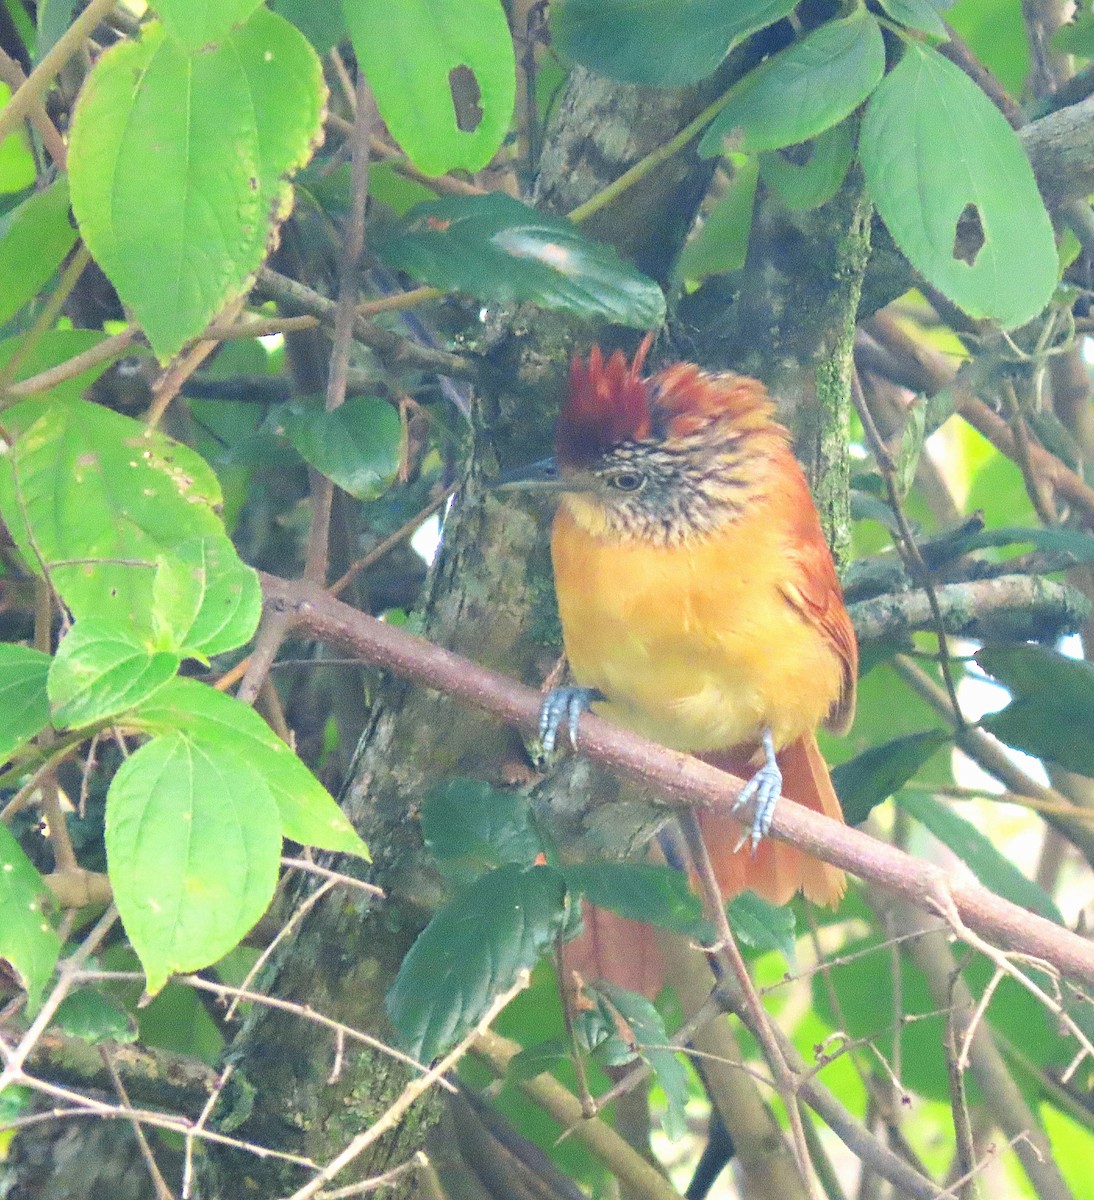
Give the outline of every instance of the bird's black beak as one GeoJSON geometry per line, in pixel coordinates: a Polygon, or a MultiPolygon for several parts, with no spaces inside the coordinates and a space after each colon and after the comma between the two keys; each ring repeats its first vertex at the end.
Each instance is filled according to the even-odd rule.
{"type": "Polygon", "coordinates": [[[560,478],[555,458],[551,456],[542,460],[503,472],[493,484],[492,489],[496,491],[508,491],[545,492],[558,493],[569,488],[563,484],[560,478]]]}

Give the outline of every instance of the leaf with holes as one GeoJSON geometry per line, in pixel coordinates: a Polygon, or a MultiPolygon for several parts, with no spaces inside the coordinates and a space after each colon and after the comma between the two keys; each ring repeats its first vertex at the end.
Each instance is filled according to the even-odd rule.
{"type": "Polygon", "coordinates": [[[733,47],[752,34],[789,15],[795,7],[794,0],[642,0],[556,0],[550,7],[552,44],[561,53],[598,73],[626,82],[663,87],[685,86],[711,75],[733,47]]]}
{"type": "Polygon", "coordinates": [[[252,708],[198,681],[176,678],[127,716],[126,727],[165,737],[179,730],[210,747],[215,754],[220,747],[235,754],[266,784],[277,803],[282,831],[285,837],[323,849],[352,854],[368,859],[368,850],[343,812],[290,747],[278,737],[252,708]]]}
{"type": "Polygon", "coordinates": [[[829,21],[802,39],[753,68],[735,87],[731,98],[711,124],[699,144],[700,153],[709,157],[721,153],[723,139],[729,136],[741,151],[772,150],[811,139],[844,119],[868,98],[882,77],[886,58],[879,23],[862,7],[846,18],[829,21]]]}
{"type": "Polygon", "coordinates": [[[1057,282],[1057,258],[1053,231],[1028,160],[1014,131],[984,93],[958,68],[926,45],[910,40],[899,64],[881,83],[870,100],[860,134],[860,155],[872,199],[901,251],[924,277],[971,316],[995,319],[1009,329],[1033,318],[1049,302],[1057,282]]]}
{"type": "Polygon", "coordinates": [[[176,652],[159,650],[134,630],[93,618],[82,618],[73,625],[61,640],[49,671],[48,690],[54,726],[80,728],[121,713],[148,697],[174,677],[181,663],[181,656],[176,652]]]}
{"type": "Polygon", "coordinates": [[[222,496],[214,473],[198,454],[160,434],[148,432],[135,420],[83,400],[42,397],[20,403],[5,412],[5,432],[14,438],[11,450],[0,458],[0,514],[30,570],[48,569],[51,582],[75,617],[103,619],[125,629],[149,631],[156,562],[176,545],[193,538],[225,536],[215,509],[222,496]]]}
{"type": "Polygon", "coordinates": [[[622,261],[610,246],[587,239],[569,222],[541,213],[500,192],[482,196],[446,198],[414,207],[397,233],[375,244],[376,254],[390,266],[443,289],[464,292],[487,302],[531,301],[542,306],[638,328],[653,328],[664,319],[665,299],[655,282],[622,261]]]}
{"type": "Polygon", "coordinates": [[[404,1050],[427,1063],[458,1041],[481,1019],[496,995],[515,985],[521,971],[531,968],[560,933],[566,918],[565,887],[562,875],[551,867],[508,864],[482,876],[437,913],[407,954],[386,1003],[404,1050]]]}
{"type": "Polygon", "coordinates": [[[41,877],[5,824],[0,823],[0,960],[9,964],[28,996],[28,1006],[32,1011],[37,1008],[42,991],[52,973],[61,949],[61,940],[44,913],[49,893],[41,877]]]}
{"type": "Polygon", "coordinates": [[[179,544],[158,559],[152,590],[152,622],[184,656],[207,658],[243,645],[254,633],[261,615],[261,590],[257,573],[240,559],[228,536],[206,536],[179,544]]]}
{"type": "Polygon", "coordinates": [[[3,643],[0,647],[0,762],[6,761],[17,750],[49,725],[49,704],[46,689],[46,683],[52,657],[33,648],[3,643]]]}
{"type": "Polygon", "coordinates": [[[515,102],[515,60],[512,40],[502,0],[343,0],[346,22],[358,61],[368,78],[380,113],[391,133],[415,165],[428,175],[440,175],[454,169],[478,171],[492,159],[509,129],[515,102]]]}
{"type": "Polygon", "coordinates": [[[964,862],[982,884],[994,893],[1057,924],[1064,924],[1063,918],[1055,902],[1037,883],[1027,877],[997,848],[995,844],[970,822],[929,794],[913,791],[903,791],[894,796],[897,806],[909,813],[964,862]]]}
{"type": "Polygon", "coordinates": [[[208,746],[179,731],[147,742],[123,763],[110,785],[106,806],[105,843],[114,898],[127,933],[145,971],[148,993],[157,994],[171,974],[208,966],[233,948],[259,919],[271,900],[276,882],[282,841],[276,801],[263,780],[247,761],[224,746],[208,746]]]}
{"type": "Polygon", "coordinates": [[[355,498],[365,500],[375,499],[387,490],[396,477],[400,464],[402,440],[402,428],[399,414],[391,404],[374,398],[359,397],[351,399],[329,413],[321,404],[296,401],[278,407],[270,416],[268,424],[279,434],[287,438],[309,464],[355,498]]]}
{"type": "Polygon", "coordinates": [[[73,207],[86,245],[144,329],[157,355],[165,360],[199,332],[218,311],[241,294],[266,255],[273,230],[291,209],[291,190],[285,177],[308,161],[320,132],[325,92],[320,62],[306,39],[288,21],[260,7],[245,24],[233,29],[218,44],[189,50],[157,24],[145,25],[140,40],[120,42],[103,54],[85,82],[73,116],[69,161],[73,207]]]}

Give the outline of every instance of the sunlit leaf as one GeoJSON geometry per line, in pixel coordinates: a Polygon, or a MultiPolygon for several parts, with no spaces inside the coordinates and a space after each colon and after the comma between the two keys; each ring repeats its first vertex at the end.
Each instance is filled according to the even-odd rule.
{"type": "Polygon", "coordinates": [[[664,295],[655,283],[622,261],[609,246],[588,239],[566,221],[538,212],[503,194],[447,198],[413,208],[400,232],[374,247],[386,263],[432,285],[495,302],[532,301],[543,306],[639,328],[655,327],[664,318],[664,295]]]}
{"type": "Polygon", "coordinates": [[[5,824],[0,823],[0,959],[7,962],[28,994],[28,1005],[32,1011],[36,1009],[44,986],[51,976],[61,949],[60,939],[44,912],[48,892],[41,877],[5,824]]]}
{"type": "Polygon", "coordinates": [[[493,158],[510,126],[515,100],[515,60],[511,35],[502,0],[343,0],[346,22],[357,58],[369,81],[385,124],[416,166],[428,175],[440,175],[457,168],[477,172],[493,158]]]}
{"type": "MultiPolygon", "coordinates": [[[[73,118],[69,158],[73,206],[84,240],[125,303],[132,308],[161,359],[173,354],[244,288],[266,254],[271,233],[291,207],[291,191],[284,177],[308,160],[318,134],[325,93],[319,60],[303,35],[282,18],[260,7],[245,24],[230,31],[217,45],[189,51],[156,24],[144,26],[140,40],[121,42],[103,53],[82,88],[73,118]]],[[[236,14],[248,5],[240,0],[230,10],[236,14]]]]}

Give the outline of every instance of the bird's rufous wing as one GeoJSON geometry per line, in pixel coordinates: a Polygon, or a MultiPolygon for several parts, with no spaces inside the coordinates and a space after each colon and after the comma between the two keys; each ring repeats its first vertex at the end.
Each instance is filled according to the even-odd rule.
{"type": "Polygon", "coordinates": [[[842,591],[807,483],[788,451],[795,470],[785,472],[786,490],[785,498],[794,513],[788,550],[789,562],[793,568],[781,588],[784,597],[808,621],[820,630],[839,658],[842,666],[841,690],[826,719],[825,726],[836,733],[846,733],[854,718],[858,657],[858,651],[854,630],[844,604],[842,591]]]}

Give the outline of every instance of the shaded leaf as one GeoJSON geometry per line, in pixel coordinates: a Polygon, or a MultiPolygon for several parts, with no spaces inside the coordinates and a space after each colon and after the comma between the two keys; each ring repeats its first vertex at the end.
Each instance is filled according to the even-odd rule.
{"type": "Polygon", "coordinates": [[[459,865],[476,873],[508,863],[531,866],[543,851],[543,845],[533,823],[527,797],[520,792],[496,790],[483,781],[459,778],[445,781],[433,788],[423,802],[421,817],[422,835],[428,849],[444,864],[459,865]]]}
{"type": "MultiPolygon", "coordinates": [[[[266,254],[271,232],[291,207],[291,191],[284,177],[307,161],[319,132],[325,92],[319,60],[303,35],[284,19],[260,7],[245,24],[231,31],[218,45],[189,51],[156,24],[144,26],[140,40],[120,42],[102,55],[82,87],[72,122],[69,161],[73,205],[84,241],[124,302],[132,308],[160,359],[166,359],[200,331],[222,307],[240,294],[266,254]]],[[[241,0],[229,10],[237,14],[249,0],[241,0]]],[[[215,23],[217,5],[209,5],[208,14],[215,23]]]]}
{"type": "Polygon", "coordinates": [[[793,965],[796,959],[796,920],[793,908],[789,906],[774,906],[749,890],[733,898],[727,906],[727,914],[731,927],[742,943],[760,953],[776,950],[789,964],[793,965]]]}
{"type": "MultiPolygon", "coordinates": [[[[69,201],[67,179],[62,176],[47,188],[33,194],[0,219],[0,325],[7,323],[28,301],[37,295],[54,274],[75,243],[77,233],[69,221],[69,201]]],[[[10,137],[4,143],[5,147],[12,141],[10,137]]]]}
{"type": "Polygon", "coordinates": [[[1084,661],[1070,659],[1038,645],[985,647],[975,655],[976,661],[990,674],[1006,686],[1015,697],[1007,707],[982,719],[981,725],[1005,743],[1027,753],[1053,761],[1069,770],[1094,776],[1094,746],[1088,734],[1094,720],[1094,666],[1084,661]]]}
{"type": "Polygon", "coordinates": [[[906,498],[915,480],[915,475],[923,448],[926,430],[927,404],[914,401],[905,408],[906,420],[902,430],[895,465],[895,482],[901,496],[906,498]]]}
{"type": "Polygon", "coordinates": [[[602,74],[625,82],[665,87],[692,84],[712,73],[734,46],[753,33],[787,16],[795,7],[794,0],[640,0],[555,0],[550,9],[552,43],[562,54],[602,74]]]}
{"type": "Polygon", "coordinates": [[[177,653],[156,649],[131,629],[93,618],[82,618],[73,625],[61,640],[49,671],[48,690],[53,722],[58,728],[86,726],[123,712],[148,697],[174,677],[182,660],[177,653]]]}
{"type": "Polygon", "coordinates": [[[5,824],[0,823],[0,959],[8,963],[27,993],[29,1010],[37,1009],[44,986],[51,976],[61,950],[61,940],[45,914],[46,899],[49,893],[41,877],[5,824]]]}
{"type": "Polygon", "coordinates": [[[739,270],[745,263],[749,244],[759,167],[756,158],[749,158],[737,165],[729,186],[704,220],[696,235],[687,242],[680,256],[678,274],[686,280],[701,280],[709,275],[739,270]]]}
{"type": "Polygon", "coordinates": [[[714,941],[714,931],[703,917],[699,899],[690,889],[686,876],[673,868],[642,863],[596,861],[568,865],[562,869],[569,893],[581,895],[590,902],[631,920],[647,923],[703,941],[714,941]]]}
{"type": "Polygon", "coordinates": [[[832,779],[848,825],[860,824],[877,804],[882,803],[908,782],[936,751],[951,741],[951,734],[943,730],[928,730],[898,738],[883,744],[871,747],[854,758],[833,768],[832,779]]]}
{"type": "Polygon", "coordinates": [[[355,0],[343,0],[345,19],[357,58],[368,78],[380,113],[391,133],[415,165],[428,175],[440,175],[454,169],[478,171],[493,158],[510,126],[515,100],[515,63],[512,39],[501,0],[355,0]]]}
{"type": "Polygon", "coordinates": [[[971,550],[988,547],[1021,546],[1029,545],[1039,550],[1064,552],[1071,556],[1076,563],[1094,563],[1094,536],[1082,530],[1069,528],[1036,526],[1020,527],[1009,526],[974,531],[961,541],[958,553],[965,553],[971,550]]]}
{"type": "Polygon", "coordinates": [[[509,1061],[506,1071],[506,1082],[518,1082],[535,1078],[539,1075],[551,1072],[561,1063],[566,1061],[570,1055],[570,1051],[566,1043],[560,1037],[544,1041],[523,1049],[509,1061]]]}
{"type": "Polygon", "coordinates": [[[223,746],[210,747],[175,731],[144,744],[122,764],[110,785],[106,806],[105,844],[115,902],[130,940],[141,961],[150,995],[159,991],[171,974],[207,966],[232,949],[259,919],[273,895],[280,860],[281,832],[276,803],[264,781],[245,759],[223,746]]]}
{"type": "Polygon", "coordinates": [[[495,995],[514,985],[522,970],[530,969],[556,938],[566,918],[565,889],[562,875],[552,867],[508,864],[480,877],[437,913],[407,954],[386,1002],[404,1050],[427,1063],[462,1038],[486,1012],[495,995]]]}
{"type": "Polygon", "coordinates": [[[0,648],[0,762],[10,758],[13,753],[44,729],[49,724],[49,704],[46,689],[47,677],[52,660],[50,656],[33,648],[4,643],[0,648]]]}
{"type": "Polygon", "coordinates": [[[898,66],[888,74],[872,96],[860,131],[859,152],[872,198],[901,251],[924,277],[972,316],[998,319],[1006,327],[1018,326],[1036,315],[1048,302],[1057,283],[1057,258],[1053,231],[1028,160],[1014,131],[984,93],[957,67],[925,45],[910,40],[898,66]],[[975,225],[968,248],[958,247],[959,225],[964,219],[975,225]]]}
{"type": "Polygon", "coordinates": [[[678,1054],[670,1045],[670,1040],[662,1017],[650,1000],[643,996],[601,981],[595,989],[602,993],[626,1024],[629,1034],[633,1036],[633,1045],[628,1048],[649,1064],[665,1094],[667,1105],[664,1123],[664,1132],[671,1140],[677,1140],[687,1132],[685,1109],[689,1094],[687,1072],[678,1054]]]}
{"type": "Polygon", "coordinates": [[[252,708],[195,680],[175,678],[127,717],[126,725],[160,737],[181,731],[216,754],[223,750],[236,754],[267,785],[277,804],[282,833],[293,840],[327,850],[344,852],[368,858],[368,850],[341,809],[290,747],[278,737],[252,708]]]}
{"type": "Polygon", "coordinates": [[[983,885],[998,895],[1049,920],[1063,925],[1063,918],[1053,899],[1035,882],[1026,877],[993,843],[970,822],[927,793],[906,790],[895,795],[895,802],[919,821],[969,867],[983,885]]]}
{"type": "Polygon", "coordinates": [[[137,1022],[115,999],[93,988],[82,988],[69,994],[57,1009],[52,1025],[67,1035],[95,1045],[106,1041],[125,1044],[135,1042],[138,1037],[137,1022]]]}
{"type": "Polygon", "coordinates": [[[500,302],[525,301],[638,328],[652,328],[664,320],[664,296],[656,283],[621,260],[609,246],[587,239],[569,222],[541,213],[499,192],[483,196],[446,198],[415,207],[398,233],[376,243],[376,253],[390,266],[440,288],[465,292],[482,300],[500,302]]]}
{"type": "Polygon", "coordinates": [[[280,406],[271,414],[270,423],[279,434],[286,437],[308,463],[356,499],[374,499],[383,493],[395,479],[400,465],[402,430],[399,414],[391,404],[374,398],[359,397],[350,399],[329,413],[321,404],[293,402],[280,406]]]}
{"type": "Polygon", "coordinates": [[[941,39],[948,39],[949,35],[944,22],[937,9],[945,5],[934,5],[928,0],[880,0],[881,5],[892,19],[908,28],[916,30],[941,39]]]}
{"type": "Polygon", "coordinates": [[[846,18],[832,20],[754,68],[734,87],[732,98],[712,122],[698,145],[700,153],[708,157],[721,153],[723,137],[732,137],[735,149],[746,151],[772,150],[809,140],[838,123],[863,103],[880,81],[885,67],[884,43],[876,20],[862,7],[846,18]]]}
{"type": "Polygon", "coordinates": [[[809,155],[804,162],[798,163],[781,151],[766,152],[760,156],[761,174],[765,182],[790,210],[803,210],[817,207],[831,199],[840,188],[854,155],[854,138],[850,122],[843,120],[807,144],[809,155]]]}

